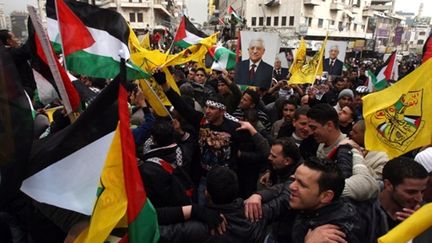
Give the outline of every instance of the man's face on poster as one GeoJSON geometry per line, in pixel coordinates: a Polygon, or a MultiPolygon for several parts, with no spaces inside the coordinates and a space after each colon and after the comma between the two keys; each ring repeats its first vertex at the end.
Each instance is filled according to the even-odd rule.
{"type": "Polygon", "coordinates": [[[330,49],[329,55],[331,59],[336,59],[338,57],[339,51],[336,47],[334,47],[330,49]]]}
{"type": "Polygon", "coordinates": [[[258,40],[252,40],[249,45],[248,51],[250,60],[255,63],[261,60],[264,54],[265,50],[264,46],[262,41],[258,40]]]}

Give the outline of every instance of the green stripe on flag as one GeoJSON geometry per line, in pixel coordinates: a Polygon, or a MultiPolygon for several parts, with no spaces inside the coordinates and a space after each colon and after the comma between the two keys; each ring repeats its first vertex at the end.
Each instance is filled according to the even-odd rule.
{"type": "Polygon", "coordinates": [[[134,221],[129,224],[128,228],[129,233],[128,238],[129,242],[134,242],[157,243],[159,239],[159,230],[156,212],[151,202],[147,199],[145,204],[134,221]]]}
{"type": "MultiPolygon", "coordinates": [[[[111,78],[117,76],[120,70],[119,62],[110,57],[95,55],[82,50],[75,52],[66,57],[66,61],[68,70],[79,74],[84,75],[91,77],[104,78],[111,78]]],[[[136,65],[128,64],[127,73],[127,79],[133,79],[148,78],[152,76],[139,69],[136,65]]]]}
{"type": "Polygon", "coordinates": [[[176,42],[175,41],[174,45],[185,49],[191,46],[191,44],[183,40],[181,40],[176,42]]]}

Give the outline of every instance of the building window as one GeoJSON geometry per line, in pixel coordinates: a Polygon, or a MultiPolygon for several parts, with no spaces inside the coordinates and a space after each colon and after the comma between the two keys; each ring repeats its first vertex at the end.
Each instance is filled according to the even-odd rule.
{"type": "Polygon", "coordinates": [[[289,26],[293,26],[294,24],[294,16],[290,16],[289,21],[289,26]]]}
{"type": "Polygon", "coordinates": [[[263,17],[259,17],[259,21],[258,25],[261,26],[263,26],[264,22],[264,18],[263,17]]]}
{"type": "Polygon", "coordinates": [[[270,26],[271,24],[271,17],[266,17],[266,26],[270,26]]]}
{"type": "Polygon", "coordinates": [[[333,20],[331,20],[330,23],[330,25],[333,25],[331,26],[335,25],[335,21],[333,20]]]}
{"type": "Polygon", "coordinates": [[[350,31],[350,23],[348,23],[350,22],[346,23],[346,30],[349,31],[350,31]]]}
{"type": "Polygon", "coordinates": [[[307,18],[307,21],[308,27],[311,27],[312,23],[312,18],[307,18]]]}
{"type": "Polygon", "coordinates": [[[420,34],[418,35],[422,36],[426,35],[426,32],[423,31],[418,33],[420,34]]]}
{"type": "Polygon", "coordinates": [[[318,19],[318,28],[323,28],[323,19],[318,19]]]}
{"type": "Polygon", "coordinates": [[[274,26],[278,26],[279,24],[279,18],[280,17],[276,16],[274,18],[274,26]]]}
{"type": "Polygon", "coordinates": [[[141,22],[139,23],[143,22],[143,13],[137,13],[137,22],[141,22]]]}
{"type": "Polygon", "coordinates": [[[421,39],[417,41],[417,44],[420,45],[424,44],[424,40],[422,39],[421,39]]]}
{"type": "Polygon", "coordinates": [[[286,26],[287,22],[287,17],[285,16],[283,16],[281,20],[281,24],[282,26],[286,26]]]}
{"type": "Polygon", "coordinates": [[[341,31],[343,30],[343,23],[341,20],[338,25],[338,30],[341,31]]]}
{"type": "Polygon", "coordinates": [[[355,24],[354,25],[354,31],[357,31],[357,26],[359,25],[355,24]]]}
{"type": "Polygon", "coordinates": [[[135,13],[129,13],[129,21],[131,22],[135,22],[135,13]]]}
{"type": "Polygon", "coordinates": [[[254,26],[256,26],[256,17],[252,17],[251,21],[251,25],[254,26]]]}

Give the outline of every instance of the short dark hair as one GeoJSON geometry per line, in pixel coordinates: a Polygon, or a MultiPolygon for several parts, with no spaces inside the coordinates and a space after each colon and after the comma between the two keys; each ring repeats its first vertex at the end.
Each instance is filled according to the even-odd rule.
{"type": "Polygon", "coordinates": [[[10,31],[6,29],[1,29],[0,32],[0,39],[4,45],[8,45],[7,40],[11,37],[9,33],[10,33],[10,31]]]}
{"type": "Polygon", "coordinates": [[[213,94],[209,96],[206,100],[206,101],[209,100],[217,102],[223,104],[225,104],[225,101],[222,95],[218,93],[214,94],[213,94]]]}
{"type": "Polygon", "coordinates": [[[311,157],[303,162],[303,165],[313,170],[321,172],[320,178],[318,179],[318,183],[320,192],[323,192],[327,190],[330,190],[334,192],[334,196],[332,200],[333,201],[337,200],[341,195],[345,186],[345,179],[340,168],[334,161],[327,159],[320,159],[315,157],[311,157]]]}
{"type": "Polygon", "coordinates": [[[336,111],[333,107],[326,103],[321,103],[312,107],[307,113],[308,118],[310,118],[316,121],[322,125],[325,125],[328,121],[332,121],[333,122],[335,127],[339,129],[339,119],[338,115],[336,111]]]}
{"type": "Polygon", "coordinates": [[[184,80],[186,78],[185,73],[181,70],[177,70],[174,72],[174,76],[175,76],[181,79],[182,80],[184,80]]]}
{"type": "Polygon", "coordinates": [[[292,138],[288,138],[284,137],[286,138],[281,138],[277,139],[272,142],[272,146],[275,145],[281,145],[282,147],[282,153],[284,157],[288,157],[292,159],[295,162],[293,163],[298,163],[301,159],[301,155],[298,146],[297,146],[292,138]]]}
{"type": "Polygon", "coordinates": [[[207,76],[207,72],[206,71],[204,68],[200,67],[201,68],[197,68],[196,71],[196,72],[200,71],[204,73],[205,76],[207,76]]]}
{"type": "Polygon", "coordinates": [[[226,204],[230,203],[235,200],[238,196],[239,190],[237,175],[233,171],[226,167],[218,167],[220,166],[212,168],[207,175],[207,182],[206,187],[207,191],[211,197],[212,201],[216,204],[226,204]]]}
{"type": "Polygon", "coordinates": [[[408,157],[397,157],[392,159],[386,163],[383,169],[382,175],[384,180],[386,179],[390,181],[393,186],[396,186],[402,183],[404,179],[408,178],[413,179],[424,179],[428,177],[428,173],[424,167],[413,159],[408,157]]]}
{"type": "Polygon", "coordinates": [[[151,129],[151,134],[153,138],[154,143],[158,146],[166,146],[171,144],[175,142],[174,133],[174,129],[172,125],[168,120],[161,118],[160,118],[155,121],[153,126],[151,129]]]}
{"type": "Polygon", "coordinates": [[[244,91],[243,95],[248,94],[252,99],[253,104],[255,104],[257,106],[259,102],[260,98],[259,94],[255,90],[249,89],[248,89],[244,91]]]}
{"type": "Polygon", "coordinates": [[[303,115],[307,116],[307,114],[310,109],[308,106],[304,106],[302,107],[301,107],[297,109],[296,110],[294,114],[294,120],[298,120],[301,115],[303,115]]]}
{"type": "Polygon", "coordinates": [[[282,101],[281,108],[282,112],[284,108],[284,107],[289,104],[294,106],[297,110],[298,104],[295,99],[290,97],[289,99],[285,99],[282,101]]]}

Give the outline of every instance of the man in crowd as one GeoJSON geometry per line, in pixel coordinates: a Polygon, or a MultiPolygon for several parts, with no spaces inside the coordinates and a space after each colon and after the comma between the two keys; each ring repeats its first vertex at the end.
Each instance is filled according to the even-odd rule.
{"type": "Polygon", "coordinates": [[[281,59],[280,61],[279,57],[276,57],[274,65],[273,74],[273,78],[277,80],[278,81],[285,79],[287,79],[288,73],[288,69],[286,68],[282,68],[281,63],[281,59]]]}
{"type": "Polygon", "coordinates": [[[354,95],[352,90],[348,89],[344,89],[338,94],[338,98],[337,103],[334,107],[337,112],[341,112],[342,108],[343,108],[348,105],[350,105],[353,103],[354,95]]]}
{"type": "Polygon", "coordinates": [[[349,141],[346,135],[341,133],[339,127],[339,120],[338,115],[334,108],[327,104],[318,104],[311,108],[307,114],[309,122],[309,126],[316,141],[320,144],[317,151],[317,157],[322,159],[327,158],[333,158],[335,154],[339,155],[340,149],[345,150],[343,157],[337,159],[342,171],[346,177],[346,181],[343,195],[350,197],[356,200],[366,200],[376,196],[378,189],[378,184],[370,173],[365,163],[359,148],[354,148],[351,146],[356,144],[349,141]]]}

